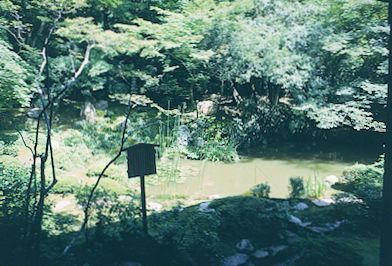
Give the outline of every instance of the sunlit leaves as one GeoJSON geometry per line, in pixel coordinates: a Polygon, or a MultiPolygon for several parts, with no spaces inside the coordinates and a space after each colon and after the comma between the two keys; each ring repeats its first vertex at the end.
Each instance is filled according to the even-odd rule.
{"type": "Polygon", "coordinates": [[[0,40],[0,108],[14,107],[21,106],[25,107],[29,105],[31,94],[31,85],[29,84],[31,81],[29,72],[27,64],[15,53],[11,50],[9,45],[7,45],[4,41],[0,40]]]}

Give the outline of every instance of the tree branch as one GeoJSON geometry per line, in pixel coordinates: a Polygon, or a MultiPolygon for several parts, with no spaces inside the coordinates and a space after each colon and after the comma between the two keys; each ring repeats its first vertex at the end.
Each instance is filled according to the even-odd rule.
{"type": "Polygon", "coordinates": [[[66,255],[71,247],[72,247],[74,243],[81,235],[86,229],[88,224],[89,218],[89,212],[94,194],[100,182],[106,171],[121,155],[124,150],[124,146],[127,139],[127,125],[131,111],[133,106],[130,99],[129,100],[128,105],[128,109],[125,118],[122,133],[122,139],[121,137],[120,147],[117,154],[107,163],[99,175],[96,182],[90,192],[86,205],[84,209],[84,219],[80,229],[78,233],[65,248],[62,255],[66,255]]]}

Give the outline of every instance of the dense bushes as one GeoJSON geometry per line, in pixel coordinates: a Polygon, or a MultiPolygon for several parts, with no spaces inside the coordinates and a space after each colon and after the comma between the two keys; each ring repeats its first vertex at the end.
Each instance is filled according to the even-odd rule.
{"type": "Polygon", "coordinates": [[[291,177],[289,181],[290,183],[290,198],[301,198],[305,196],[305,191],[304,182],[303,178],[299,177],[291,177]]]}
{"type": "Polygon", "coordinates": [[[383,158],[371,165],[357,164],[347,169],[343,174],[344,179],[344,183],[340,183],[340,188],[347,192],[351,193],[365,202],[371,205],[378,204],[381,199],[382,195],[382,189],[383,167],[383,158]]]}
{"type": "Polygon", "coordinates": [[[303,177],[291,177],[289,181],[290,181],[290,187],[289,185],[290,195],[289,193],[290,198],[301,198],[305,197],[310,198],[318,198],[322,197],[325,193],[327,189],[327,185],[325,183],[323,179],[316,175],[312,176],[314,177],[308,177],[305,181],[303,177]]]}
{"type": "Polygon", "coordinates": [[[29,174],[29,169],[23,166],[14,158],[7,156],[2,156],[0,159],[0,193],[1,199],[0,203],[1,209],[1,214],[0,219],[4,219],[10,221],[14,223],[22,218],[22,212],[23,202],[25,202],[25,191],[27,187],[29,174]]]}
{"type": "Polygon", "coordinates": [[[20,251],[20,242],[23,232],[25,219],[24,206],[26,194],[25,193],[27,187],[29,174],[29,170],[21,165],[16,159],[8,156],[1,156],[0,159],[0,232],[1,238],[8,241],[0,241],[0,260],[3,263],[15,263],[16,266],[20,258],[14,258],[20,251]]]}
{"type": "Polygon", "coordinates": [[[267,183],[262,183],[255,186],[251,189],[251,191],[252,195],[258,198],[268,198],[270,193],[271,189],[270,185],[266,182],[267,183]]]}
{"type": "Polygon", "coordinates": [[[316,130],[316,127],[306,118],[304,113],[298,110],[292,109],[287,103],[282,103],[272,107],[268,102],[261,100],[257,102],[253,100],[244,100],[239,107],[241,113],[241,117],[235,119],[233,134],[237,142],[243,147],[251,147],[260,144],[268,144],[273,142],[285,140],[293,140],[296,134],[301,135],[310,134],[310,130],[316,130]]]}
{"type": "Polygon", "coordinates": [[[323,239],[309,239],[303,242],[300,251],[301,256],[298,261],[296,261],[295,265],[302,266],[308,266],[312,265],[323,266],[355,266],[362,265],[362,258],[350,247],[346,245],[331,239],[323,237],[323,239]]]}
{"type": "Polygon", "coordinates": [[[211,161],[220,161],[229,162],[238,161],[239,157],[237,151],[237,143],[233,137],[233,129],[232,122],[224,119],[219,120],[214,117],[200,117],[200,118],[189,123],[188,125],[191,132],[191,141],[188,149],[190,153],[190,158],[197,159],[203,159],[211,161]]]}

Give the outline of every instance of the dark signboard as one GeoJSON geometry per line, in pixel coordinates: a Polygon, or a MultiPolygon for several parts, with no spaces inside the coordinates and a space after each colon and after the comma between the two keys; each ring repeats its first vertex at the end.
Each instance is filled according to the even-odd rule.
{"type": "Polygon", "coordinates": [[[131,178],[139,176],[140,178],[141,191],[142,213],[143,229],[146,234],[148,233],[147,220],[146,194],[145,189],[145,175],[156,174],[156,164],[155,147],[158,147],[159,145],[143,143],[139,143],[126,149],[127,150],[128,164],[128,177],[131,178]]]}
{"type": "Polygon", "coordinates": [[[141,143],[127,148],[128,164],[128,176],[129,178],[154,174],[156,174],[156,164],[155,147],[160,146],[153,144],[141,143]]]}

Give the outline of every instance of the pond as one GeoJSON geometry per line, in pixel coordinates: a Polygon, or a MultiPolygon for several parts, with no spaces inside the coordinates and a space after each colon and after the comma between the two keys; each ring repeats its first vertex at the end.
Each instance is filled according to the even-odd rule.
{"type": "Polygon", "coordinates": [[[232,163],[227,163],[200,161],[184,160],[179,161],[179,169],[188,176],[183,183],[166,182],[159,185],[151,185],[147,188],[150,195],[185,195],[194,199],[202,199],[229,196],[242,194],[248,191],[252,187],[263,182],[267,182],[271,187],[271,191],[270,196],[276,198],[284,198],[288,196],[289,192],[289,181],[290,177],[297,176],[307,178],[316,176],[320,178],[324,178],[330,175],[341,176],[345,168],[350,166],[357,162],[364,163],[369,163],[377,159],[378,154],[365,151],[351,151],[337,153],[308,151],[298,152],[282,152],[277,151],[265,153],[254,153],[250,156],[242,156],[240,162],[232,163]]]}

